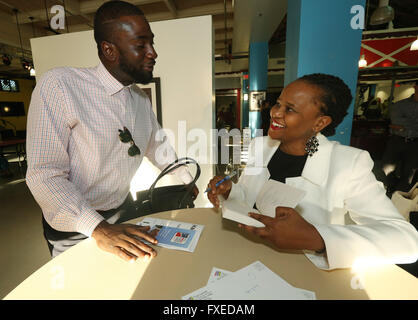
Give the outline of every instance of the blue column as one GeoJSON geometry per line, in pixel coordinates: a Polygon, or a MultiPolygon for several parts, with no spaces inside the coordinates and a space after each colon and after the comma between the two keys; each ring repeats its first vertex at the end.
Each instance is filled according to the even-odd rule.
{"type": "MultiPolygon", "coordinates": [[[[249,65],[249,87],[250,91],[267,91],[268,67],[268,42],[254,42],[250,44],[249,65]]],[[[256,129],[261,129],[261,112],[257,111],[249,111],[249,126],[251,130],[251,136],[255,138],[256,129]]]]}
{"type": "Polygon", "coordinates": [[[352,29],[351,21],[355,14],[350,12],[353,6],[360,5],[364,8],[365,0],[293,0],[288,2],[287,28],[286,35],[286,56],[285,85],[304,75],[314,73],[328,73],[339,77],[350,87],[353,97],[353,101],[344,120],[336,129],[336,134],[329,139],[336,140],[346,145],[350,143],[354,104],[358,73],[358,64],[362,33],[362,29],[352,29]]]}

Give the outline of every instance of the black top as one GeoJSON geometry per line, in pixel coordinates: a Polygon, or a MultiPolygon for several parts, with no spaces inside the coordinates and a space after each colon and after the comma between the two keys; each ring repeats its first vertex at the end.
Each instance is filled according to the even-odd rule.
{"type": "MultiPolygon", "coordinates": [[[[270,174],[270,179],[285,183],[285,179],[289,177],[296,177],[301,176],[304,167],[307,159],[307,155],[297,156],[288,154],[280,150],[278,147],[276,151],[270,160],[267,166],[270,174]]],[[[256,204],[252,207],[257,210],[256,204]]]]}
{"type": "Polygon", "coordinates": [[[308,154],[300,156],[292,155],[283,152],[278,147],[276,151],[270,160],[267,166],[270,174],[270,179],[285,183],[285,179],[289,177],[296,177],[301,176],[304,167],[307,159],[308,154]]]}

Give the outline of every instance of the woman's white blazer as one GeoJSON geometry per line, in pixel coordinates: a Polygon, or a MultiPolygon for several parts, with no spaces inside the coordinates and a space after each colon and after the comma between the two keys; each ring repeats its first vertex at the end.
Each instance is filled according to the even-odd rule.
{"type": "MultiPolygon", "coordinates": [[[[349,268],[362,263],[412,263],[418,259],[418,232],[397,210],[386,194],[382,183],[376,180],[372,170],[374,164],[368,152],[331,141],[321,134],[317,134],[319,145],[318,151],[312,157],[308,157],[301,176],[286,179],[286,184],[307,191],[306,195],[295,209],[306,220],[316,228],[324,240],[327,252],[320,254],[310,251],[304,251],[305,255],[318,267],[322,269],[349,268]]],[[[233,184],[229,197],[246,201],[252,208],[260,190],[269,177],[267,165],[281,142],[265,136],[253,139],[249,147],[249,155],[247,165],[237,184],[233,184]]]]}

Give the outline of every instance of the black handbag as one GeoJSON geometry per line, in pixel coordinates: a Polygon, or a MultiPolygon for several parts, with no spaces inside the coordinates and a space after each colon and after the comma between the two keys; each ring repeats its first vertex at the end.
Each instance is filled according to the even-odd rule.
{"type": "Polygon", "coordinates": [[[199,177],[201,172],[199,164],[193,158],[181,158],[168,165],[159,175],[148,190],[140,191],[136,193],[137,199],[135,202],[137,212],[141,215],[145,215],[165,211],[188,208],[194,208],[194,201],[195,199],[192,191],[199,177]],[[195,164],[197,169],[195,176],[192,182],[186,185],[182,184],[178,185],[159,187],[155,187],[158,181],[164,176],[180,167],[191,163],[195,164]]]}

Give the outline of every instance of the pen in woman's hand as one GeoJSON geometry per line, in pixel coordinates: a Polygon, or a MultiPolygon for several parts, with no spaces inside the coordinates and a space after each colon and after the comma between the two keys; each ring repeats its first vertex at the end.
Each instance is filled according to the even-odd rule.
{"type": "MultiPolygon", "coordinates": [[[[215,186],[217,187],[222,183],[230,179],[234,176],[235,176],[237,172],[235,171],[233,172],[229,175],[228,175],[221,180],[217,182],[215,186]]],[[[207,188],[204,193],[206,193],[212,190],[212,188],[207,188]]]]}

